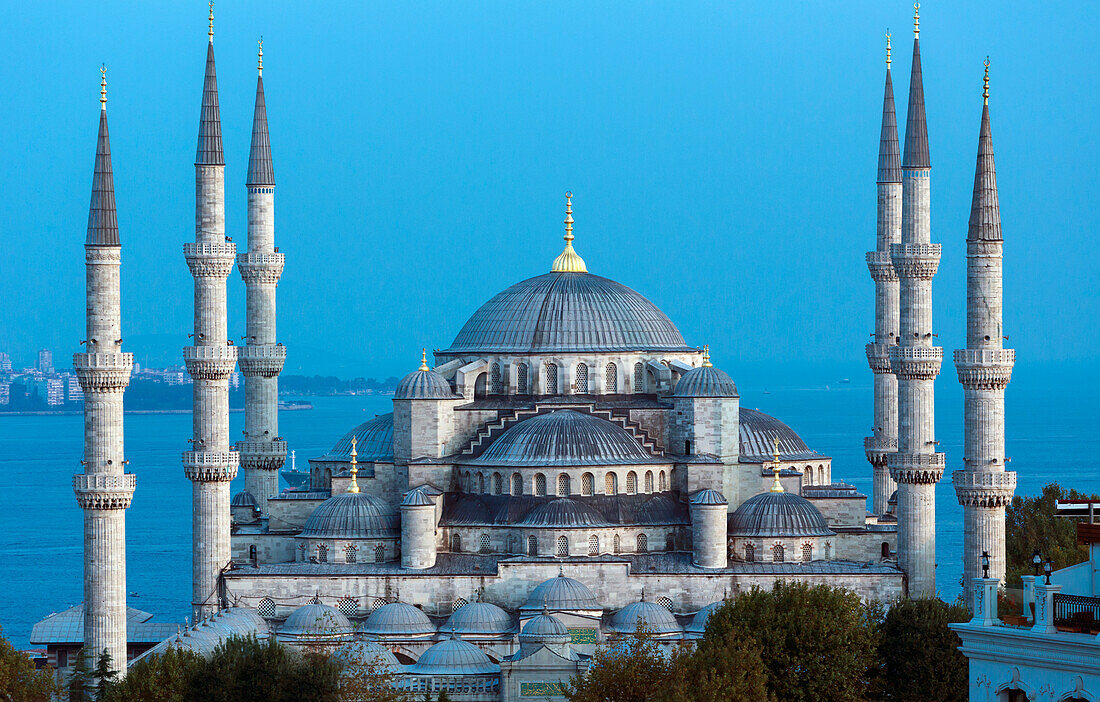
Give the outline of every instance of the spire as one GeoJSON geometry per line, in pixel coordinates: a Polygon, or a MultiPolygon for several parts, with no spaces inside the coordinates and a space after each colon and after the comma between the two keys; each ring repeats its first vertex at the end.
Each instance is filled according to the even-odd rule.
{"type": "Polygon", "coordinates": [[[709,345],[704,345],[703,352],[702,367],[713,367],[710,359],[709,345]]]}
{"type": "Polygon", "coordinates": [[[430,369],[426,361],[426,348],[422,348],[422,358],[420,366],[418,369],[420,371],[426,371],[430,370],[430,369]]]}
{"type": "Polygon", "coordinates": [[[207,54],[198,140],[195,164],[200,165],[224,165],[224,156],[223,151],[213,43],[213,4],[211,0],[209,20],[209,41],[207,54]]]}
{"type": "Polygon", "coordinates": [[[258,73],[251,144],[246,185],[250,187],[259,186],[274,186],[275,184],[268,129],[262,73],[262,63],[263,55],[261,38],[259,42],[258,59],[258,73]]]}
{"type": "Polygon", "coordinates": [[[783,493],[784,489],[780,481],[780,465],[779,438],[773,439],[773,461],[771,465],[773,472],[773,484],[769,492],[776,493],[783,493]]]}
{"type": "Polygon", "coordinates": [[[919,41],[919,3],[917,3],[914,24],[914,43],[907,118],[905,133],[906,140],[903,163],[903,168],[925,169],[931,167],[927,132],[919,41]]]}
{"type": "Polygon", "coordinates": [[[360,489],[357,483],[357,475],[358,471],[357,466],[357,452],[356,447],[357,443],[357,439],[354,434],[351,439],[350,466],[351,482],[348,489],[348,493],[359,493],[360,489]]]}
{"type": "Polygon", "coordinates": [[[118,228],[106,106],[106,69],[104,64],[101,68],[101,87],[100,96],[101,110],[87,231],[86,244],[96,246],[120,246],[118,228]]]}
{"type": "Polygon", "coordinates": [[[1002,241],[1001,225],[989,112],[988,99],[988,72],[989,62],[988,57],[985,62],[985,70],[983,94],[984,102],[981,123],[973,189],[972,206],[969,222],[968,240],[1002,241]]]}
{"type": "Polygon", "coordinates": [[[574,221],[572,217],[571,202],[572,192],[566,192],[567,208],[565,221],[566,231],[564,238],[566,245],[562,253],[553,262],[551,272],[573,272],[588,273],[583,259],[574,251],[572,244],[574,237],[572,233],[572,226],[574,221]]]}
{"type": "Polygon", "coordinates": [[[901,163],[891,71],[891,36],[888,30],[886,34],[887,45],[886,72],[878,165],[877,183],[901,183],[901,163]]]}

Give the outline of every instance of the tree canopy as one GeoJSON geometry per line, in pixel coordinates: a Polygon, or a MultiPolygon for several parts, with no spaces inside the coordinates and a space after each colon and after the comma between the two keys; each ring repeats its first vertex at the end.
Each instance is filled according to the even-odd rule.
{"type": "Polygon", "coordinates": [[[56,682],[53,670],[49,668],[36,669],[33,662],[22,652],[15,649],[8,640],[0,636],[0,699],[9,702],[49,702],[62,694],[62,689],[56,682]]]}
{"type": "Polygon", "coordinates": [[[904,599],[894,604],[886,614],[881,626],[879,656],[882,666],[878,698],[901,702],[923,702],[927,700],[942,702],[965,702],[968,697],[968,659],[957,649],[963,643],[956,633],[948,628],[948,624],[968,621],[971,617],[968,608],[959,604],[948,604],[938,599],[904,599]]]}
{"type": "Polygon", "coordinates": [[[1076,544],[1076,519],[1055,517],[1055,502],[1060,499],[1087,499],[1100,500],[1100,496],[1081,493],[1075,490],[1062,488],[1058,483],[1051,483],[1044,486],[1040,495],[1027,497],[1015,496],[1006,511],[1006,585],[1019,586],[1021,582],[1020,575],[1032,574],[1032,555],[1037,549],[1045,559],[1049,557],[1055,570],[1088,560],[1087,546],[1076,544]]]}

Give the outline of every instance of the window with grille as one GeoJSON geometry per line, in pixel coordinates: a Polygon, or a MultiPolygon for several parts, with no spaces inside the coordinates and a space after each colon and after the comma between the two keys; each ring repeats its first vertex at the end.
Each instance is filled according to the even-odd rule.
{"type": "Polygon", "coordinates": [[[558,390],[557,366],[553,363],[547,363],[544,368],[545,380],[544,386],[545,394],[552,395],[557,394],[558,390]]]}
{"type": "Polygon", "coordinates": [[[479,553],[490,553],[490,538],[488,534],[483,534],[479,536],[479,553]]]}
{"type": "Polygon", "coordinates": [[[621,539],[620,535],[616,534],[613,538],[613,554],[621,554],[621,539]]]}
{"type": "Polygon", "coordinates": [[[261,617],[268,618],[274,617],[275,613],[275,602],[271,599],[266,597],[261,599],[257,606],[257,612],[261,617]]]}
{"type": "Polygon", "coordinates": [[[628,495],[636,494],[637,490],[637,477],[635,472],[631,471],[627,473],[626,484],[626,491],[628,495]]]}
{"type": "Polygon", "coordinates": [[[782,544],[775,544],[772,549],[773,562],[784,562],[785,550],[782,544]]]}
{"type": "Polygon", "coordinates": [[[599,554],[599,540],[598,536],[594,535],[590,535],[588,542],[589,549],[588,552],[590,556],[594,556],[599,554]]]}
{"type": "Polygon", "coordinates": [[[518,496],[523,494],[522,481],[523,483],[522,476],[518,473],[514,473],[511,478],[511,495],[518,496]]]}
{"type": "Polygon", "coordinates": [[[805,543],[802,547],[802,560],[805,562],[811,562],[813,559],[813,548],[811,543],[805,543]]]}
{"type": "Polygon", "coordinates": [[[538,555],[538,551],[537,540],[536,536],[530,535],[527,541],[527,546],[528,556],[534,557],[538,555]]]}
{"type": "Polygon", "coordinates": [[[647,471],[644,478],[644,493],[653,493],[654,482],[653,475],[652,471],[647,471]]]}
{"type": "Polygon", "coordinates": [[[451,605],[452,613],[458,610],[462,607],[468,604],[468,601],[461,597],[454,600],[451,605]]]}
{"type": "Polygon", "coordinates": [[[755,562],[755,550],[753,544],[745,544],[745,560],[748,562],[755,562]]]}
{"type": "Polygon", "coordinates": [[[387,603],[384,598],[373,598],[369,603],[367,609],[368,612],[372,613],[380,607],[387,603]]]}
{"type": "Polygon", "coordinates": [[[484,474],[479,473],[477,477],[478,485],[477,489],[478,493],[485,493],[485,479],[484,474]]]}
{"type": "Polygon", "coordinates": [[[490,381],[491,393],[496,394],[503,394],[503,384],[501,370],[499,363],[494,363],[491,368],[490,381]]]}
{"type": "Polygon", "coordinates": [[[617,478],[615,474],[610,472],[605,475],[605,495],[613,495],[617,494],[617,478]]]}
{"type": "Polygon", "coordinates": [[[582,476],[582,495],[586,496],[590,496],[594,495],[594,476],[590,473],[584,473],[582,476]]]}
{"type": "Polygon", "coordinates": [[[358,600],[350,597],[345,597],[338,600],[337,608],[341,613],[350,618],[358,616],[358,600]]]}
{"type": "Polygon", "coordinates": [[[646,534],[638,534],[636,540],[636,551],[640,553],[644,553],[648,551],[648,540],[646,534]]]}
{"type": "Polygon", "coordinates": [[[645,393],[645,373],[643,364],[640,361],[634,364],[634,387],[633,389],[634,393],[645,393]]]}
{"type": "Polygon", "coordinates": [[[555,555],[558,557],[566,557],[569,555],[568,540],[566,536],[559,536],[557,539],[555,555]]]}
{"type": "Polygon", "coordinates": [[[831,546],[830,542],[825,542],[824,547],[824,556],[825,560],[829,560],[831,556],[832,552],[831,546]]]}
{"type": "Polygon", "coordinates": [[[451,551],[455,553],[461,552],[461,539],[460,535],[456,533],[451,535],[451,551]]]}
{"type": "Polygon", "coordinates": [[[613,362],[609,362],[605,367],[605,393],[617,393],[618,389],[618,378],[617,365],[613,362]]]}
{"type": "Polygon", "coordinates": [[[544,474],[539,473],[534,476],[534,494],[537,496],[546,496],[546,478],[544,474]]]}
{"type": "Polygon", "coordinates": [[[526,364],[522,363],[517,366],[517,371],[516,390],[517,394],[525,395],[529,394],[528,379],[528,368],[526,364]]]}
{"type": "Polygon", "coordinates": [[[666,608],[671,612],[673,608],[673,603],[671,599],[667,597],[663,596],[659,597],[655,600],[656,604],[666,608]]]}
{"type": "Polygon", "coordinates": [[[667,480],[665,472],[661,471],[659,474],[659,491],[663,492],[667,490],[667,480]]]}
{"type": "Polygon", "coordinates": [[[328,549],[326,544],[322,544],[318,546],[318,561],[322,563],[327,563],[328,559],[328,549]]]}
{"type": "Polygon", "coordinates": [[[345,563],[355,563],[357,559],[357,555],[358,547],[350,544],[345,546],[344,553],[345,551],[345,563]]]}
{"type": "Polygon", "coordinates": [[[570,478],[568,474],[562,473],[557,478],[557,495],[562,497],[570,495],[570,478]]]}
{"type": "Polygon", "coordinates": [[[589,391],[588,376],[588,368],[586,364],[580,362],[576,369],[576,393],[581,394],[587,394],[589,391]]]}
{"type": "Polygon", "coordinates": [[[381,563],[385,561],[385,548],[382,544],[375,547],[375,563],[381,563]]]}
{"type": "Polygon", "coordinates": [[[498,473],[494,473],[492,476],[492,490],[493,494],[498,495],[502,494],[503,488],[503,480],[502,476],[498,473]]]}
{"type": "Polygon", "coordinates": [[[675,551],[675,539],[673,534],[671,533],[666,535],[665,551],[675,551]]]}

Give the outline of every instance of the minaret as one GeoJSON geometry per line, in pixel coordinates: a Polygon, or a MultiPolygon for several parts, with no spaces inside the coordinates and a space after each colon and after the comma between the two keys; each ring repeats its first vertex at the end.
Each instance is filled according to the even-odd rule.
{"type": "Polygon", "coordinates": [[[988,58],[985,63],[982,114],[967,243],[967,348],[954,351],[954,358],[960,382],[964,388],[964,468],[951,475],[964,514],[963,579],[968,594],[973,579],[980,576],[982,553],[987,552],[990,558],[989,578],[1003,578],[1005,574],[1005,507],[1011,501],[1016,483],[1016,473],[1005,471],[1004,395],[1014,364],[1014,350],[1002,348],[1002,253],[1003,245],[988,104],[988,58]]]}
{"type": "Polygon", "coordinates": [[[896,452],[898,445],[897,422],[898,418],[897,380],[890,370],[889,348],[897,343],[899,324],[899,282],[890,257],[890,246],[901,242],[902,196],[901,161],[892,83],[890,33],[886,32],[886,71],[877,178],[878,201],[876,250],[866,253],[866,262],[875,286],[875,323],[874,342],[866,345],[866,355],[874,377],[873,435],[864,439],[866,456],[873,467],[873,514],[880,515],[887,513],[889,499],[896,488],[886,463],[888,454],[896,452]]]}
{"type": "Polygon", "coordinates": [[[135,489],[135,475],[125,472],[123,418],[123,396],[130,377],[134,356],[121,350],[120,293],[120,241],[118,232],[106,106],[106,67],[101,68],[101,110],[86,242],[86,352],[74,354],[73,364],[84,395],[84,472],[73,476],[74,491],[84,515],[84,648],[92,667],[105,649],[110,654],[113,669],[124,675],[127,662],[125,516],[135,489]]]}
{"type": "Polygon", "coordinates": [[[278,492],[279,470],[285,462],[288,445],[278,436],[278,377],[285,360],[285,346],[276,342],[276,289],[284,264],[284,255],[274,248],[274,176],[269,141],[262,73],[262,38],[258,53],[258,73],[251,146],[246,184],[248,195],[248,252],[237,255],[238,269],[246,285],[246,345],[239,349],[238,360],[245,379],[245,438],[237,444],[241,465],[245,474],[245,490],[252,494],[263,516],[267,516],[267,498],[278,492]]]}
{"type": "Polygon", "coordinates": [[[898,483],[898,566],[908,574],[908,593],[914,597],[935,596],[935,486],[944,471],[944,454],[936,452],[934,428],[934,382],[942,363],[942,348],[933,346],[931,281],[936,272],[941,253],[941,245],[930,243],[930,204],[929,197],[930,165],[919,47],[919,15],[915,15],[913,59],[902,169],[902,222],[901,243],[891,245],[891,258],[900,281],[900,309],[899,344],[888,349],[891,367],[897,378],[899,403],[898,422],[898,451],[887,456],[892,478],[898,483]]]}
{"type": "Polygon", "coordinates": [[[228,432],[228,381],[236,362],[237,349],[227,335],[226,281],[235,260],[235,246],[226,239],[224,227],[224,165],[213,46],[213,5],[211,1],[209,38],[196,159],[196,242],[184,244],[184,255],[194,279],[194,346],[183,347],[183,355],[187,368],[194,381],[192,450],[183,454],[184,473],[193,482],[193,612],[196,620],[216,612],[220,604],[219,581],[221,572],[230,561],[230,482],[236,474],[240,456],[230,448],[228,432]]]}

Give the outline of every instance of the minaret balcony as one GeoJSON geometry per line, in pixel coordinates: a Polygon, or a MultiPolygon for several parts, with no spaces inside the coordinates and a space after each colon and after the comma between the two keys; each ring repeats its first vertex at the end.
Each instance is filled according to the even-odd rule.
{"type": "Polygon", "coordinates": [[[82,509],[95,509],[102,510],[125,509],[130,506],[136,486],[136,475],[129,473],[118,474],[108,473],[95,473],[87,474],[81,473],[73,476],[73,487],[78,503],[82,509]]]}
{"type": "Polygon", "coordinates": [[[247,469],[270,470],[278,470],[285,464],[288,448],[287,442],[282,440],[262,441],[241,440],[235,445],[240,455],[240,466],[247,469]]]}
{"type": "Polygon", "coordinates": [[[73,357],[73,366],[82,389],[85,393],[100,392],[122,391],[128,386],[133,362],[133,354],[120,352],[92,353],[76,353],[73,357]]]}
{"type": "Polygon", "coordinates": [[[902,346],[889,346],[889,355],[891,368],[896,376],[909,380],[932,380],[938,375],[942,364],[943,352],[942,347],[902,346]]]}
{"type": "Polygon", "coordinates": [[[992,472],[960,470],[952,473],[952,480],[960,505],[967,506],[989,508],[1005,507],[1011,502],[1017,483],[1016,473],[1001,471],[992,472]]]}
{"type": "Polygon", "coordinates": [[[193,379],[204,380],[227,380],[236,366],[238,347],[227,345],[189,346],[183,348],[183,355],[186,368],[193,379]]]}
{"type": "Polygon", "coordinates": [[[253,253],[249,252],[238,254],[236,258],[238,268],[244,283],[277,284],[284,268],[285,256],[281,253],[253,253]]]}
{"type": "Polygon", "coordinates": [[[190,480],[197,482],[229,482],[236,476],[239,463],[239,453],[235,451],[221,452],[188,451],[181,453],[186,477],[190,480]]]}
{"type": "Polygon", "coordinates": [[[893,453],[888,455],[887,462],[892,477],[897,483],[914,484],[934,484],[942,478],[945,468],[945,455],[941,453],[893,453]]]}
{"type": "Polygon", "coordinates": [[[1003,390],[1011,379],[1012,370],[1014,366],[1015,354],[1014,349],[956,349],[954,353],[954,359],[960,383],[967,389],[994,390],[1003,390]]]}
{"type": "Polygon", "coordinates": [[[886,466],[888,455],[896,452],[898,448],[898,444],[897,440],[879,436],[864,437],[864,446],[866,456],[869,462],[876,466],[886,466]]]}
{"type": "Polygon", "coordinates": [[[891,244],[890,255],[894,268],[900,278],[911,278],[929,280],[935,276],[941,256],[941,244],[891,244]]]}
{"type": "Polygon", "coordinates": [[[878,343],[870,343],[865,346],[867,359],[870,367],[874,374],[887,374],[892,373],[889,354],[889,348],[894,344],[878,343]]]}
{"type": "Polygon", "coordinates": [[[234,243],[193,243],[189,242],[183,245],[184,255],[191,273],[195,277],[204,277],[227,278],[232,269],[237,251],[234,243]]]}
{"type": "Polygon", "coordinates": [[[866,253],[866,262],[872,278],[876,283],[887,282],[895,282],[899,279],[895,269],[889,252],[881,251],[871,251],[866,253]]]}
{"type": "Polygon", "coordinates": [[[238,360],[242,374],[246,377],[259,377],[270,378],[278,376],[283,368],[286,356],[286,347],[281,344],[266,344],[264,345],[250,345],[238,348],[238,360]]]}

